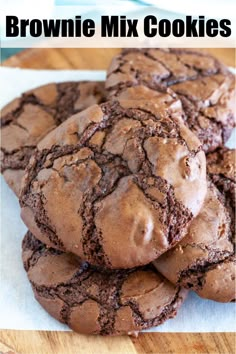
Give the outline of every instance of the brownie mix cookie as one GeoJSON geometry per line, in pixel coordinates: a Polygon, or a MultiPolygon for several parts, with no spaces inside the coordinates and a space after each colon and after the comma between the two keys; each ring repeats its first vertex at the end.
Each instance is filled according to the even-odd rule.
{"type": "MultiPolygon", "coordinates": [[[[21,196],[22,219],[34,235],[49,246],[74,253],[90,263],[111,268],[130,268],[146,264],[158,257],[182,238],[185,234],[185,229],[194,216],[198,214],[205,197],[206,189],[205,155],[196,136],[189,131],[181,120],[150,101],[131,101],[110,102],[93,106],[69,119],[49,134],[39,143],[27,169],[21,196]]],[[[169,107],[172,101],[162,103],[169,107]]]]}
{"type": "Polygon", "coordinates": [[[23,241],[23,262],[36,299],[48,313],[61,322],[68,324],[70,328],[79,333],[109,335],[131,334],[137,331],[159,325],[168,319],[174,317],[186,296],[186,290],[182,290],[175,286],[165,279],[150,265],[136,269],[111,271],[101,270],[81,261],[74,254],[64,253],[47,247],[28,232],[23,241]]]}
{"type": "Polygon", "coordinates": [[[105,100],[105,95],[104,84],[100,82],[65,82],[67,83],[49,84],[36,88],[27,92],[7,105],[2,109],[1,120],[1,171],[6,181],[16,194],[19,195],[20,186],[25,167],[27,166],[31,155],[38,142],[50,131],[60,124],[71,115],[86,108],[92,104],[99,103],[105,100]]]}
{"type": "Polygon", "coordinates": [[[226,200],[229,204],[232,210],[235,212],[235,203],[236,181],[236,158],[235,149],[230,149],[226,147],[217,149],[214,153],[209,153],[207,156],[207,171],[212,181],[217,187],[225,196],[226,200]]]}
{"type": "Polygon", "coordinates": [[[199,138],[203,145],[205,151],[212,151],[226,142],[230,135],[232,130],[235,125],[236,100],[235,91],[235,76],[230,72],[212,56],[195,51],[180,49],[127,49],[114,58],[108,71],[106,86],[111,96],[119,96],[120,92],[130,86],[143,85],[158,91],[164,87],[171,88],[181,99],[186,115],[185,123],[199,138]]]}
{"type": "Polygon", "coordinates": [[[187,235],[177,246],[166,253],[154,262],[155,267],[174,284],[196,291],[202,297],[221,302],[229,302],[235,300],[235,265],[234,242],[235,232],[234,228],[235,222],[234,214],[225,201],[224,197],[213,184],[209,182],[208,193],[202,209],[198,215],[192,222],[189,228],[187,235]]]}

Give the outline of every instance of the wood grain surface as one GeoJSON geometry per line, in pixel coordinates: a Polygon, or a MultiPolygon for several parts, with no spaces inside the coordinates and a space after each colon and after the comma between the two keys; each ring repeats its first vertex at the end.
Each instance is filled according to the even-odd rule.
{"type": "MultiPolygon", "coordinates": [[[[98,336],[85,336],[70,332],[40,331],[28,331],[0,330],[0,354],[4,353],[35,354],[142,354],[164,354],[168,353],[181,354],[209,353],[214,354],[234,354],[236,349],[236,338],[235,333],[141,333],[137,338],[129,337],[111,337],[107,338],[98,336]]],[[[119,52],[119,49],[28,49],[6,60],[2,65],[7,66],[26,68],[43,69],[106,69],[113,55],[119,52]]],[[[235,66],[235,49],[224,49],[209,49],[207,51],[215,55],[227,65],[231,66],[235,66]]]]}
{"type": "MultiPolygon", "coordinates": [[[[65,48],[59,49],[53,49],[28,49],[21,52],[16,55],[11,57],[4,62],[3,65],[7,66],[37,69],[85,69],[98,70],[107,69],[112,57],[121,50],[111,48],[92,49],[81,49],[73,48],[69,49],[65,48]]],[[[227,66],[235,66],[235,48],[218,48],[216,49],[212,48],[210,49],[199,49],[197,50],[208,52],[214,55],[224,62],[227,66]]]]}

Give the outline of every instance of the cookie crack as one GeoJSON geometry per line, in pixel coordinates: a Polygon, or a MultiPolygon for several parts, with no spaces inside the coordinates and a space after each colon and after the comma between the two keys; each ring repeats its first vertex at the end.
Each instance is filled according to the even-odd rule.
{"type": "Polygon", "coordinates": [[[19,107],[18,107],[13,111],[8,113],[3,117],[1,118],[0,123],[0,127],[1,129],[11,124],[12,123],[18,125],[17,120],[22,113],[25,105],[30,104],[35,105],[33,106],[38,106],[53,116],[53,106],[47,105],[45,105],[38,100],[37,97],[32,94],[28,95],[23,94],[20,98],[19,107]]]}
{"type": "Polygon", "coordinates": [[[176,310],[175,306],[178,302],[179,297],[180,293],[180,289],[178,289],[173,299],[170,304],[166,305],[163,309],[160,315],[147,320],[144,317],[139,309],[139,307],[136,301],[134,300],[130,300],[124,303],[122,306],[128,306],[131,308],[133,315],[134,320],[137,326],[141,326],[144,329],[150,327],[156,326],[164,322],[166,320],[165,319],[169,318],[171,314],[173,314],[173,318],[176,314],[176,310]]]}
{"type": "Polygon", "coordinates": [[[178,277],[177,282],[178,285],[183,286],[188,289],[200,290],[202,287],[204,283],[204,278],[209,270],[214,269],[216,265],[217,266],[218,266],[234,257],[234,253],[232,252],[222,252],[219,254],[215,255],[215,259],[213,258],[212,260],[208,259],[209,260],[203,259],[199,259],[195,262],[196,263],[191,265],[186,269],[178,273],[178,277]],[[222,255],[219,261],[219,257],[221,253],[222,255]]]}

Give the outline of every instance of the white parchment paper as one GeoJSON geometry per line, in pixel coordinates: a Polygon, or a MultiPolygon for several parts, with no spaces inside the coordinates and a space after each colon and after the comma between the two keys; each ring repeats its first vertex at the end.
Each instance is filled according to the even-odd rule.
{"type": "MultiPolygon", "coordinates": [[[[14,194],[9,188],[1,175],[0,180],[0,186],[1,205],[0,214],[1,218],[0,223],[1,238],[0,249],[0,329],[37,330],[68,330],[68,327],[59,323],[46,313],[35,300],[29,283],[21,261],[21,241],[27,229],[20,218],[20,210],[18,201],[14,194]]],[[[170,320],[158,327],[149,331],[170,332],[220,332],[222,331],[231,332],[236,330],[236,308],[234,303],[226,304],[222,304],[207,300],[203,300],[193,293],[190,293],[186,301],[180,310],[176,318],[170,320]]],[[[0,67],[0,86],[1,90],[0,101],[0,108],[14,98],[18,96],[23,92],[34,87],[51,82],[57,82],[73,80],[105,80],[105,71],[53,70],[31,70],[0,67]]],[[[235,139],[235,133],[227,145],[233,148],[235,139]]]]}

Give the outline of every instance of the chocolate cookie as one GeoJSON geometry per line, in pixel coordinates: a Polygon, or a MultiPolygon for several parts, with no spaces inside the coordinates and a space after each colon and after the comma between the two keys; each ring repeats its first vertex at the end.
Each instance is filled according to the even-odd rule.
{"type": "MultiPolygon", "coordinates": [[[[187,129],[180,118],[166,109],[149,101],[134,101],[109,102],[99,105],[95,105],[65,121],[62,125],[50,133],[39,144],[27,169],[21,196],[22,218],[33,234],[43,242],[53,247],[74,253],[90,263],[111,268],[131,268],[149,263],[170,248],[184,236],[187,225],[199,211],[205,198],[206,188],[205,155],[196,136],[187,129]]],[[[169,100],[163,100],[162,105],[169,107],[176,101],[169,96],[169,100]]]]}
{"type": "Polygon", "coordinates": [[[217,149],[214,153],[209,153],[207,156],[207,171],[212,181],[217,187],[220,191],[220,192],[224,194],[227,201],[230,205],[231,209],[235,211],[235,203],[236,181],[236,160],[235,149],[230,149],[226,147],[217,149]]]}
{"type": "Polygon", "coordinates": [[[104,82],[67,82],[66,83],[50,84],[36,88],[27,92],[7,105],[2,109],[1,122],[1,171],[6,181],[16,194],[19,195],[21,181],[25,168],[28,164],[31,155],[38,142],[50,131],[60,124],[71,115],[86,108],[92,104],[99,103],[105,100],[104,82]]]}
{"type": "Polygon", "coordinates": [[[58,320],[69,325],[76,332],[88,334],[114,335],[127,334],[161,324],[168,319],[174,317],[186,296],[186,292],[174,286],[165,279],[150,265],[136,269],[111,271],[96,268],[80,261],[78,257],[68,253],[64,253],[47,247],[35,238],[29,231],[23,241],[23,258],[24,266],[33,289],[35,297],[45,310],[58,320]]]}
{"type": "Polygon", "coordinates": [[[208,193],[202,209],[198,215],[192,222],[190,226],[186,237],[174,248],[163,255],[153,263],[157,269],[161,273],[174,284],[196,291],[201,297],[210,299],[221,302],[229,302],[235,300],[235,272],[234,236],[235,231],[234,228],[235,220],[234,215],[225,201],[224,197],[213,184],[209,182],[208,193]]]}
{"type": "Polygon", "coordinates": [[[221,63],[211,56],[196,51],[180,49],[127,49],[114,58],[108,71],[106,83],[106,87],[110,92],[110,96],[119,96],[120,92],[130,86],[143,85],[158,91],[164,87],[171,88],[181,99],[186,116],[186,124],[199,138],[203,145],[205,152],[212,151],[226,142],[230,135],[235,124],[236,101],[235,90],[235,76],[228,71],[221,63]]]}

